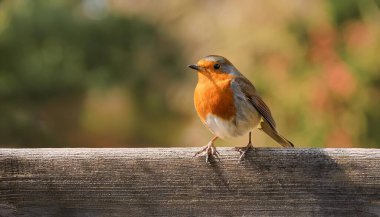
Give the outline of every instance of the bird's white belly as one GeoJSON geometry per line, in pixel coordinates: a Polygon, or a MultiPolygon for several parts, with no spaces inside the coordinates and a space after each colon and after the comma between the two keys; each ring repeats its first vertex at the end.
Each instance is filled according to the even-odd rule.
{"type": "Polygon", "coordinates": [[[229,138],[241,136],[245,134],[254,128],[256,128],[261,118],[261,117],[257,112],[255,113],[251,113],[251,111],[247,118],[246,119],[234,118],[230,120],[226,120],[218,117],[214,115],[210,114],[206,117],[205,123],[212,132],[212,133],[218,137],[223,139],[225,138],[229,138]]]}

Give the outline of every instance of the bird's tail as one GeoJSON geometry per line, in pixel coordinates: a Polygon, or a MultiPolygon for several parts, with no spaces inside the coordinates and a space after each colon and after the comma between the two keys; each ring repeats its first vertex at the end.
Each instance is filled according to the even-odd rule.
{"type": "Polygon", "coordinates": [[[263,131],[278,143],[284,147],[294,147],[293,143],[288,140],[282,136],[274,129],[273,129],[265,120],[261,122],[260,129],[263,131]]]}

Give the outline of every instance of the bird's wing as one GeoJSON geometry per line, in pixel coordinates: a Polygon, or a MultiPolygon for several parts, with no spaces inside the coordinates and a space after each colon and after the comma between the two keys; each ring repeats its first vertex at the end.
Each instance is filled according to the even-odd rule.
{"type": "Polygon", "coordinates": [[[261,114],[265,121],[267,121],[272,129],[277,132],[276,128],[276,124],[269,109],[269,108],[262,99],[256,92],[256,90],[252,83],[246,78],[242,76],[240,76],[233,79],[233,85],[236,85],[238,88],[244,95],[249,102],[255,107],[257,111],[261,114]]]}

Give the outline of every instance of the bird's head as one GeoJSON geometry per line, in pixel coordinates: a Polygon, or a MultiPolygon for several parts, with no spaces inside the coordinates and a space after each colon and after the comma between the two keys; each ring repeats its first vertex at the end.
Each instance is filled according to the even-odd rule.
{"type": "Polygon", "coordinates": [[[204,74],[213,73],[221,74],[236,75],[240,74],[239,72],[233,65],[230,61],[225,58],[221,56],[215,55],[210,55],[201,59],[195,64],[189,65],[188,67],[197,71],[200,73],[204,74]]]}

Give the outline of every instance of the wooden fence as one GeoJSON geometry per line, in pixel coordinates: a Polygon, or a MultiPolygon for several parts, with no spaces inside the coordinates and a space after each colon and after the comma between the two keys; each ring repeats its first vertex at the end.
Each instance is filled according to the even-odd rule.
{"type": "Polygon", "coordinates": [[[192,158],[197,148],[102,149],[0,149],[0,216],[186,216],[380,216],[380,149],[256,149],[248,153],[245,161],[238,163],[239,154],[228,148],[218,148],[222,156],[220,162],[215,161],[207,165],[202,157],[192,158]]]}

